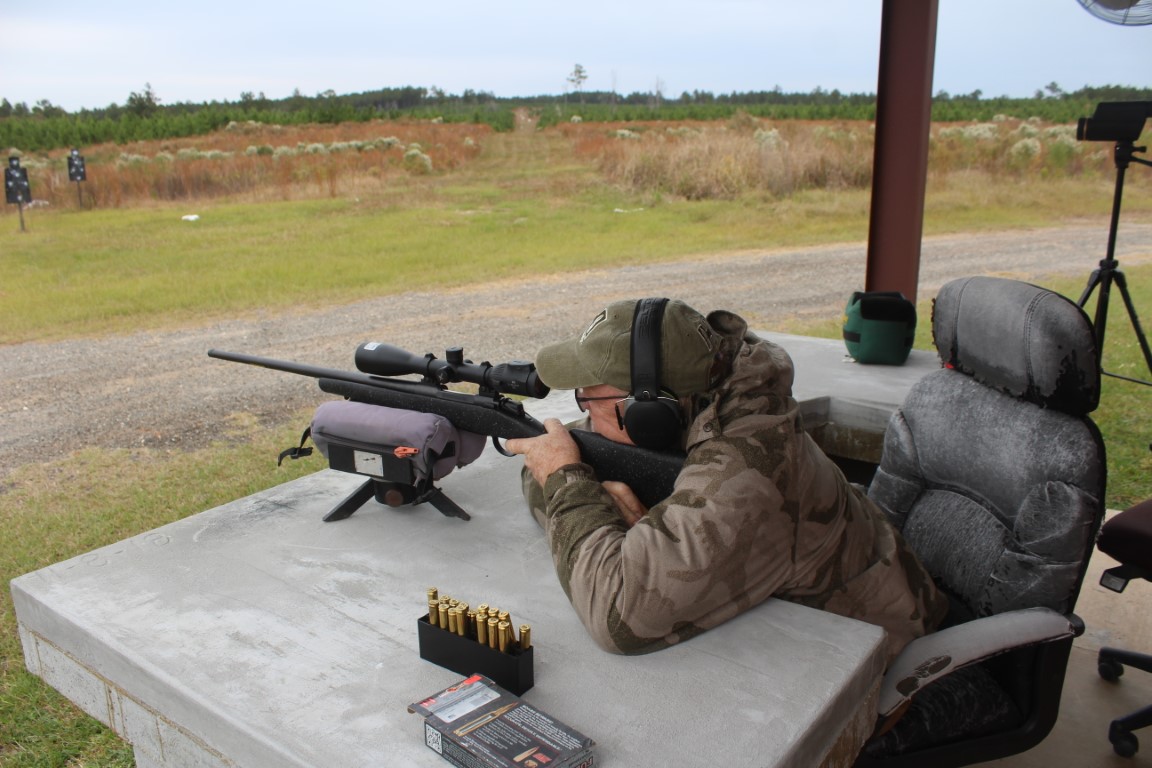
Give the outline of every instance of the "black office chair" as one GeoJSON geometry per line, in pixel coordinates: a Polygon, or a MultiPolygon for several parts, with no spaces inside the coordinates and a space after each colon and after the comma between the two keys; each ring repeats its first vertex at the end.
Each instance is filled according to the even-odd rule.
{"type": "MultiPolygon", "coordinates": [[[[1118,561],[1119,565],[1106,571],[1101,577],[1100,584],[1116,592],[1122,592],[1132,578],[1152,579],[1152,500],[1147,500],[1125,510],[1110,519],[1102,526],[1097,542],[1097,549],[1118,561]]],[[[1138,751],[1139,743],[1132,731],[1152,725],[1152,704],[1111,722],[1108,735],[1116,754],[1130,758],[1138,751]]],[[[1152,673],[1152,655],[1108,647],[1104,647],[1098,653],[1098,673],[1107,681],[1117,681],[1127,666],[1152,673]]]]}
{"type": "Polygon", "coordinates": [[[1098,405],[1100,380],[1095,338],[1089,319],[1075,303],[1051,291],[1014,280],[974,276],[950,282],[940,290],[933,307],[933,335],[944,369],[931,373],[915,385],[887,427],[881,463],[869,490],[950,600],[950,614],[941,630],[912,642],[891,665],[881,685],[878,729],[857,758],[856,768],[895,768],[964,766],[1023,752],[1041,741],[1055,724],[1072,639],[1083,631],[1083,623],[1072,613],[1104,511],[1105,449],[1098,429],[1087,415],[1098,405]]]}

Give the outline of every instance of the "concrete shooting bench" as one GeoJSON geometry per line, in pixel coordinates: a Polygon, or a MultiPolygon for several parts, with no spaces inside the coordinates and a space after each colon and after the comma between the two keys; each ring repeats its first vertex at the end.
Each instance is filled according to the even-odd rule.
{"type": "MultiPolygon", "coordinates": [[[[876,687],[884,666],[882,630],[871,625],[774,599],[688,642],[653,654],[622,658],[597,649],[579,622],[557,580],[545,536],[528,514],[520,492],[520,460],[502,457],[489,447],[476,462],[440,481],[444,492],[473,516],[470,522],[441,515],[428,504],[393,509],[371,502],[347,519],[325,524],[322,516],[363,481],[355,475],[325,470],[14,579],[11,585],[27,667],[133,745],[139,768],[439,766],[448,764],[424,745],[422,721],[405,707],[460,680],[463,676],[419,658],[416,620],[427,612],[426,588],[434,586],[473,605],[485,602],[511,611],[513,622],[532,625],[536,683],[522,698],[595,739],[597,766],[713,765],[784,766],[849,765],[873,724],[876,687]]],[[[828,449],[854,461],[876,460],[883,423],[914,381],[939,365],[932,353],[916,352],[904,367],[864,366],[846,360],[842,342],[765,333],[789,350],[797,364],[796,396],[805,403],[806,425],[828,449]]],[[[576,416],[570,393],[557,393],[530,408],[538,418],[576,416]]]]}

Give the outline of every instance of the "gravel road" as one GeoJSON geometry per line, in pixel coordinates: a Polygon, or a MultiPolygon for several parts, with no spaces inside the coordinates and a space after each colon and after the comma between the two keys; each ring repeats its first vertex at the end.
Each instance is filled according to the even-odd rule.
{"type": "MultiPolygon", "coordinates": [[[[168,331],[49,343],[30,343],[0,347],[3,428],[0,432],[0,482],[21,463],[55,461],[82,447],[201,447],[219,433],[232,413],[250,413],[271,424],[324,398],[310,379],[209,359],[205,352],[211,347],[352,370],[354,346],[365,340],[386,341],[421,354],[460,345],[471,359],[498,362],[532,356],[538,346],[577,331],[603,303],[620,298],[665,295],[682,299],[704,311],[724,307],[744,315],[756,328],[771,329],[785,319],[838,316],[852,291],[862,289],[867,247],[859,243],[788,250],[768,250],[617,269],[602,269],[530,280],[511,280],[440,292],[413,292],[334,307],[305,308],[168,331]]],[[[1085,225],[1036,230],[933,237],[924,240],[918,298],[933,297],[941,284],[955,277],[986,273],[1032,280],[1051,274],[1083,275],[1085,280],[1104,254],[1108,231],[1085,225]]],[[[1122,224],[1116,252],[1121,265],[1152,261],[1152,224],[1122,224]]],[[[1123,322],[1119,300],[1113,307],[1114,322],[1123,322]]]]}

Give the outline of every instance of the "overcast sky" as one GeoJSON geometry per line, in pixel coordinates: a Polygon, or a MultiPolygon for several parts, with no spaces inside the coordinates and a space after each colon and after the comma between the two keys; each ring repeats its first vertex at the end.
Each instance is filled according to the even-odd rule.
{"type": "MultiPolygon", "coordinates": [[[[162,103],[236,100],[246,91],[274,98],[327,91],[346,93],[409,85],[440,88],[456,95],[468,89],[509,96],[563,93],[576,62],[586,69],[585,91],[649,92],[658,89],[673,99],[684,91],[825,90],[876,92],[881,0],[663,0],[659,2],[501,0],[495,2],[354,0],[264,3],[212,0],[185,3],[132,0],[0,0],[0,97],[33,105],[42,98],[71,111],[122,103],[149,83],[162,103]]],[[[1120,27],[1094,18],[1074,0],[940,0],[934,91],[1027,97],[1053,82],[1068,92],[1090,84],[1152,87],[1152,26],[1120,27]]]]}

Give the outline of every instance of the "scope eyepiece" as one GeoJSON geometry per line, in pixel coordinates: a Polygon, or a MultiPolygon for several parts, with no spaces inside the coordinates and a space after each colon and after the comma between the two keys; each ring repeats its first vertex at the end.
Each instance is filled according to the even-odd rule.
{"type": "Polygon", "coordinates": [[[540,379],[533,363],[529,361],[515,360],[494,366],[485,363],[484,385],[491,389],[508,394],[514,394],[538,399],[547,396],[550,390],[540,379]]]}

